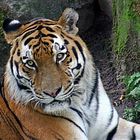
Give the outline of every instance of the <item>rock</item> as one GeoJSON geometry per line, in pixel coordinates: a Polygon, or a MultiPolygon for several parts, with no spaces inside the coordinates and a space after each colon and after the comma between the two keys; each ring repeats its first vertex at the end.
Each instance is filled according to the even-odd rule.
{"type": "Polygon", "coordinates": [[[101,10],[112,19],[112,0],[98,0],[100,7],[101,10]]]}
{"type": "Polygon", "coordinates": [[[53,0],[53,3],[52,0],[39,0],[41,1],[35,0],[1,0],[1,5],[7,5],[5,6],[9,8],[7,9],[11,12],[10,17],[12,17],[20,19],[21,21],[25,21],[36,17],[43,17],[51,19],[58,19],[62,12],[66,7],[71,7],[77,10],[79,14],[80,18],[78,23],[78,27],[80,28],[81,33],[85,32],[93,26],[95,16],[93,6],[94,8],[94,3],[95,1],[99,1],[100,7],[107,15],[111,16],[113,14],[111,13],[110,13],[112,8],[111,5],[111,0],[85,0],[75,0],[73,1],[65,0],[59,1],[61,0],[53,0]]]}

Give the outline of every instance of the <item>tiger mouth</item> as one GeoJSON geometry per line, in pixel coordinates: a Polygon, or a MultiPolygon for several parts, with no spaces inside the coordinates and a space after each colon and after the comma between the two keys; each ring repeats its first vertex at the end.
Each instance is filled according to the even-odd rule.
{"type": "Polygon", "coordinates": [[[70,106],[71,102],[71,98],[70,97],[72,96],[69,96],[66,98],[62,100],[61,98],[60,100],[56,98],[45,98],[41,96],[35,96],[37,97],[36,102],[38,100],[41,104],[48,105],[55,104],[59,104],[68,103],[70,106]]]}
{"type": "Polygon", "coordinates": [[[71,102],[71,100],[72,99],[68,98],[64,100],[58,100],[54,99],[54,100],[47,104],[45,105],[50,105],[53,104],[51,105],[55,104],[59,104],[68,103],[70,106],[71,102]]]}

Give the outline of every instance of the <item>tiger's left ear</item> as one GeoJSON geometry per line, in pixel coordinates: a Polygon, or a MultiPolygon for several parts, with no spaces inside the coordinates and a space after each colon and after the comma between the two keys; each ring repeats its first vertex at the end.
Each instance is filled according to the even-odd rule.
{"type": "Polygon", "coordinates": [[[5,19],[3,23],[3,27],[5,38],[8,44],[12,44],[12,41],[19,35],[20,29],[22,25],[20,22],[21,21],[15,20],[13,20],[8,18],[6,19],[5,19]]]}
{"type": "Polygon", "coordinates": [[[78,29],[76,25],[77,21],[78,21],[79,17],[78,13],[73,9],[71,8],[66,8],[62,14],[63,15],[59,18],[58,23],[58,24],[62,26],[63,30],[64,30],[68,33],[76,35],[78,33],[78,29]]]}

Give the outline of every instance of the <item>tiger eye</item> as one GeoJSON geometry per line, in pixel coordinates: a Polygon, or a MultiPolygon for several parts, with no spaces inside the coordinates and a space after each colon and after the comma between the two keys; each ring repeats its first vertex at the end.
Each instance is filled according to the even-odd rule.
{"type": "Polygon", "coordinates": [[[34,66],[34,62],[31,60],[27,60],[27,62],[26,63],[30,66],[34,66]]]}
{"type": "Polygon", "coordinates": [[[63,53],[58,53],[60,54],[57,54],[56,60],[59,61],[62,59],[63,59],[64,55],[63,53]]]}

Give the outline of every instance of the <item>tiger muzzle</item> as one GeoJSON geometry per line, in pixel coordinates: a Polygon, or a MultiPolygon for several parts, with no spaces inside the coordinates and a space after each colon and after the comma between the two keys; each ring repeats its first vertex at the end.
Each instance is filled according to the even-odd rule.
{"type": "Polygon", "coordinates": [[[62,88],[63,87],[59,87],[58,89],[51,91],[43,91],[44,94],[52,97],[56,97],[60,92],[62,88]]]}

